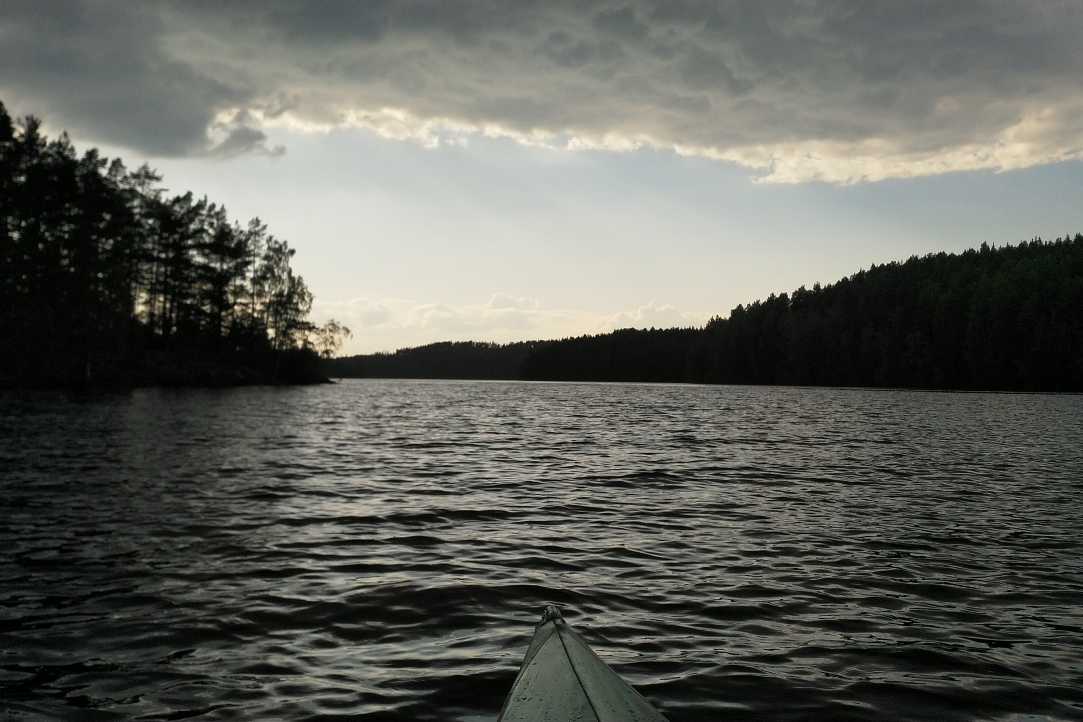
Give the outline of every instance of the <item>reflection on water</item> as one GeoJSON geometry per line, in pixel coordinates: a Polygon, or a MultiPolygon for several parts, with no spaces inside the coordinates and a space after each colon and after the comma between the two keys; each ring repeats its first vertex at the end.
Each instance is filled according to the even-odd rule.
{"type": "Polygon", "coordinates": [[[3,719],[495,719],[543,605],[554,602],[590,645],[672,720],[992,720],[1083,719],[1083,397],[769,388],[458,382],[349,381],[319,388],[147,391],[91,398],[54,394],[8,394],[0,398],[0,713],[3,719]]]}

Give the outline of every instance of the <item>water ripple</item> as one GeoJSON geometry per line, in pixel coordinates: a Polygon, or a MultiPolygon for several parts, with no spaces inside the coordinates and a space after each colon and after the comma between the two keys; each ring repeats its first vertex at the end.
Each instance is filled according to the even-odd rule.
{"type": "Polygon", "coordinates": [[[0,719],[495,720],[542,607],[553,602],[603,658],[674,720],[1083,720],[1083,444],[1083,397],[1047,395],[940,394],[891,391],[634,385],[351,381],[327,388],[143,391],[89,397],[49,393],[7,393],[0,404],[0,719]]]}

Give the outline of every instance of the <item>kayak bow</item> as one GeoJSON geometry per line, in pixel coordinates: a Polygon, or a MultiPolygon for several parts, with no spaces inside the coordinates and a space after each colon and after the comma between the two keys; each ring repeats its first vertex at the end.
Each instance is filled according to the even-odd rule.
{"type": "Polygon", "coordinates": [[[564,722],[579,720],[583,722],[665,722],[665,718],[600,659],[565,622],[556,606],[549,605],[536,628],[516,679],[501,710],[498,722],[550,720],[564,722]]]}

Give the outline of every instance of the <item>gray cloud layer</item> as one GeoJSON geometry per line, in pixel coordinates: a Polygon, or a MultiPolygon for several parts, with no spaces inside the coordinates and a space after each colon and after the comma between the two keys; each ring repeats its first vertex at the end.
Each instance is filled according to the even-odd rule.
{"type": "Polygon", "coordinates": [[[85,136],[159,155],[228,155],[267,150],[263,128],[275,123],[314,129],[357,124],[388,136],[434,143],[459,133],[482,132],[559,146],[625,149],[645,144],[740,162],[774,181],[882,179],[978,168],[1008,169],[1083,155],[1083,4],[1076,2],[929,1],[749,2],[405,2],[396,0],[296,2],[0,2],[0,97],[17,109],[37,111],[85,136]]]}

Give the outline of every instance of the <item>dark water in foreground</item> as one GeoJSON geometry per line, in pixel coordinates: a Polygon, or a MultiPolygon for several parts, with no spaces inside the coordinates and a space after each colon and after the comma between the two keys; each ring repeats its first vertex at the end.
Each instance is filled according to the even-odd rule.
{"type": "Polygon", "coordinates": [[[853,390],[623,385],[348,381],[321,388],[147,391],[104,397],[7,394],[0,406],[0,719],[495,719],[544,604],[555,603],[589,644],[672,720],[1083,720],[1083,396],[940,394],[853,390]]]}

